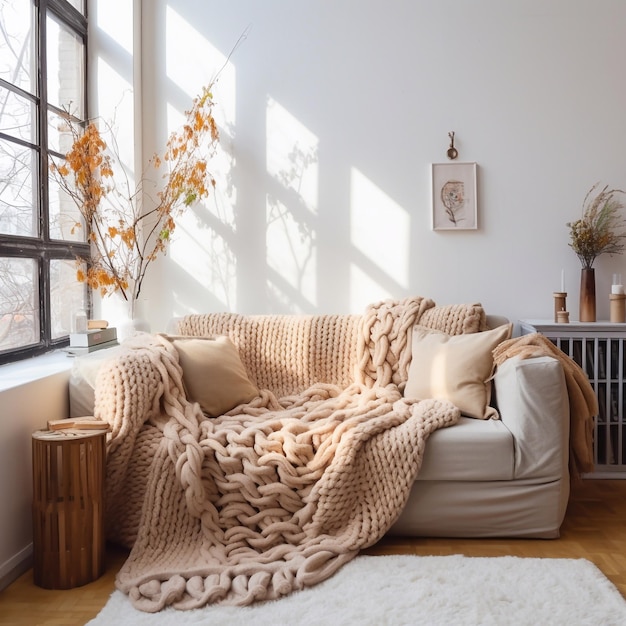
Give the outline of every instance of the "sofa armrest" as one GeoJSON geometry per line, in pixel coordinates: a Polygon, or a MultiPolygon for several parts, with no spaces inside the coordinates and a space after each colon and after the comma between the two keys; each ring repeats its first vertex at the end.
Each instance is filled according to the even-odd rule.
{"type": "Polygon", "coordinates": [[[513,435],[515,448],[514,479],[540,478],[547,481],[568,477],[569,441],[569,401],[563,369],[558,360],[546,356],[523,359],[516,357],[509,359],[499,366],[494,377],[494,386],[496,403],[502,421],[513,435]]]}
{"type": "Polygon", "coordinates": [[[121,350],[121,346],[110,347],[86,355],[74,357],[73,363],[70,375],[68,391],[69,395],[69,417],[94,416],[95,388],[97,376],[102,366],[107,360],[117,357],[121,350]]]}

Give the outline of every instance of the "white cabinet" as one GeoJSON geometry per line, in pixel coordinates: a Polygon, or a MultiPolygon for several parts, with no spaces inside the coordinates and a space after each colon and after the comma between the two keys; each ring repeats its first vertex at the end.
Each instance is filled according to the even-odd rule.
{"type": "Polygon", "coordinates": [[[537,331],[549,338],[554,344],[578,363],[587,374],[598,398],[599,412],[594,424],[594,455],[595,465],[594,478],[626,478],[626,414],[625,410],[626,394],[626,324],[603,322],[588,323],[576,322],[565,324],[557,324],[550,320],[521,320],[521,334],[526,334],[537,331]]]}

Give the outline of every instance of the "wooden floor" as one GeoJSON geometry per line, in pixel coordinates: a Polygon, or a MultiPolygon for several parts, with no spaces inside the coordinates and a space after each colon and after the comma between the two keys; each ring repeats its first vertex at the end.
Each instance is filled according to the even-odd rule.
{"type": "MultiPolygon", "coordinates": [[[[392,554],[492,556],[514,555],[524,557],[585,558],[595,563],[626,597],[626,480],[587,480],[573,488],[570,503],[560,538],[555,540],[515,540],[419,539],[385,539],[366,552],[369,554],[392,554]]],[[[81,626],[97,615],[114,589],[115,574],[125,560],[126,552],[109,545],[107,552],[107,571],[99,580],[79,588],[63,591],[43,590],[32,583],[32,571],[28,571],[0,594],[0,626],[14,625],[81,626]]]]}

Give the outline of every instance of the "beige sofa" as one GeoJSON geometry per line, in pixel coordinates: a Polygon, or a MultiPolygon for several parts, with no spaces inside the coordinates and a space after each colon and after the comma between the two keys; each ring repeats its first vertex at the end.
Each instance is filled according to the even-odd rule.
{"type": "MultiPolygon", "coordinates": [[[[484,537],[522,537],[553,538],[558,536],[569,496],[568,452],[569,420],[568,397],[563,370],[558,360],[550,357],[509,359],[495,371],[491,404],[496,409],[501,419],[477,419],[463,415],[457,425],[434,432],[428,441],[422,465],[405,508],[390,530],[392,534],[414,536],[484,537]]],[[[259,389],[272,386],[278,351],[261,338],[262,331],[272,325],[274,337],[281,336],[280,327],[289,316],[254,317],[225,314],[187,316],[179,325],[179,334],[199,336],[228,335],[237,347],[247,373],[259,389]]],[[[336,361],[337,380],[327,381],[344,386],[350,384],[355,359],[354,346],[347,331],[329,338],[320,323],[312,325],[321,330],[319,336],[307,336],[304,323],[298,332],[302,355],[310,355],[310,362],[298,364],[289,385],[274,390],[277,395],[298,391],[317,379],[320,358],[336,361]],[[324,347],[319,346],[323,334],[324,347]]],[[[70,382],[70,403],[72,416],[93,414],[94,390],[99,369],[105,359],[115,358],[122,347],[76,359],[70,382]]],[[[419,320],[421,326],[453,335],[487,330],[487,319],[480,305],[459,306],[435,307],[419,320]]],[[[116,510],[109,538],[124,544],[132,544],[140,517],[140,510],[116,510]]],[[[146,468],[136,466],[131,459],[125,478],[125,490],[135,502],[146,484],[146,468]]],[[[155,427],[146,425],[133,445],[148,447],[154,443],[155,427]]],[[[357,328],[359,316],[345,316],[345,328],[357,328]]],[[[335,319],[331,329],[342,329],[335,319]]],[[[116,506],[124,508],[123,498],[116,506]]]]}
{"type": "Polygon", "coordinates": [[[569,404],[563,371],[559,361],[550,357],[538,357],[529,359],[510,359],[497,369],[494,379],[495,394],[494,403],[500,415],[500,420],[480,420],[464,417],[454,427],[438,430],[429,438],[422,466],[405,509],[390,531],[394,534],[413,536],[484,537],[519,537],[558,538],[569,496],[568,451],[569,425],[569,404]]]}

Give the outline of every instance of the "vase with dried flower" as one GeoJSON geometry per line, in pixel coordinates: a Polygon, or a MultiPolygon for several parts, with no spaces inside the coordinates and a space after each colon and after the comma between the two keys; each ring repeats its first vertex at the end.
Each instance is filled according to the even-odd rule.
{"type": "Polygon", "coordinates": [[[111,125],[91,121],[83,128],[69,113],[65,117],[63,131],[69,134],[73,144],[63,160],[51,163],[51,172],[62,189],[77,206],[83,221],[75,224],[74,229],[85,228],[87,240],[91,243],[91,253],[87,263],[82,259],[77,259],[77,279],[105,296],[117,293],[127,303],[131,320],[137,310],[137,304],[148,267],[166,249],[176,225],[175,218],[184,210],[207,196],[216,183],[208,168],[208,162],[215,154],[219,139],[219,132],[213,115],[214,103],[212,91],[215,81],[211,81],[194,100],[183,125],[169,136],[164,153],[150,158],[149,166],[157,176],[142,176],[138,184],[131,187],[118,151],[111,125]],[[154,181],[161,174],[163,181],[154,198],[148,196],[145,189],[149,180],[154,181]],[[111,137],[108,144],[104,137],[111,137]]]}
{"type": "Polygon", "coordinates": [[[624,192],[617,189],[611,189],[607,186],[598,191],[598,183],[590,189],[584,200],[582,217],[576,221],[567,223],[570,230],[570,245],[582,263],[579,308],[579,321],[584,322],[596,322],[595,270],[593,264],[596,258],[603,254],[613,255],[622,253],[624,249],[624,241],[626,237],[625,222],[621,214],[624,204],[619,198],[624,192]]]}

